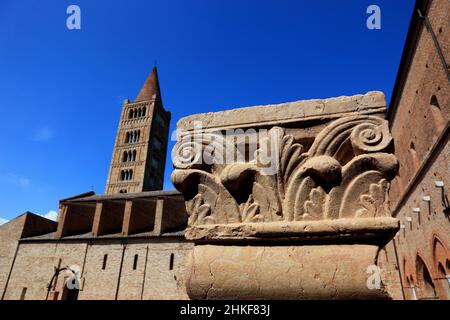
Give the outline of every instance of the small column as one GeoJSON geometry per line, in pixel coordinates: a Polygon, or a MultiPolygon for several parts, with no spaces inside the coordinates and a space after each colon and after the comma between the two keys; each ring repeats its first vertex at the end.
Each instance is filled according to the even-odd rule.
{"type": "Polygon", "coordinates": [[[68,219],[66,219],[68,207],[67,205],[61,205],[60,209],[59,210],[58,221],[58,225],[55,237],[58,239],[59,239],[64,236],[64,233],[66,221],[68,219]]]}
{"type": "Polygon", "coordinates": [[[133,205],[133,201],[131,200],[127,200],[125,204],[124,213],[124,220],[122,230],[122,234],[126,236],[130,234],[131,227],[132,211],[133,205]]]}
{"type": "Polygon", "coordinates": [[[162,226],[163,218],[163,212],[164,200],[162,199],[158,199],[156,203],[155,221],[154,224],[154,234],[159,235],[164,231],[162,226]]]}
{"type": "Polygon", "coordinates": [[[96,203],[95,212],[93,225],[92,232],[93,236],[98,236],[100,233],[103,208],[103,202],[98,202],[96,203]]]}

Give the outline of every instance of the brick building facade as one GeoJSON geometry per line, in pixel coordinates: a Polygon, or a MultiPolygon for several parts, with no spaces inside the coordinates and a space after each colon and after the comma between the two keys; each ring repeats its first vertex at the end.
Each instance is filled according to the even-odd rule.
{"type": "Polygon", "coordinates": [[[448,199],[450,187],[450,145],[449,141],[450,97],[450,74],[449,70],[450,52],[450,2],[446,0],[435,0],[431,1],[418,1],[414,10],[389,110],[387,116],[395,143],[396,155],[400,162],[399,174],[393,182],[390,193],[391,208],[393,215],[401,221],[401,228],[395,239],[386,248],[386,255],[398,268],[401,276],[402,294],[405,299],[450,299],[450,204],[448,199]]]}

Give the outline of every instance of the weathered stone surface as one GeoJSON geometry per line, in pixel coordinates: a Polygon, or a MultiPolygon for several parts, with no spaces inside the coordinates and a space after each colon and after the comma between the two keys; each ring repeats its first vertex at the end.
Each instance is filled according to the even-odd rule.
{"type": "Polygon", "coordinates": [[[381,288],[369,289],[367,285],[368,279],[367,271],[370,266],[375,265],[378,247],[373,245],[276,246],[224,246],[204,245],[195,247],[189,258],[187,268],[190,272],[187,281],[188,295],[194,299],[386,299],[389,295],[381,288]]]}
{"type": "Polygon", "coordinates": [[[288,123],[321,118],[336,118],[343,114],[362,114],[383,113],[386,109],[385,95],[381,92],[373,91],[363,95],[345,96],[327,99],[318,99],[298,101],[266,106],[255,106],[228,110],[220,112],[215,112],[196,114],[182,118],[177,124],[177,129],[190,130],[194,129],[194,121],[201,121],[205,128],[241,127],[254,126],[276,125],[278,123],[288,123]]]}
{"type": "Polygon", "coordinates": [[[386,298],[392,296],[382,290],[368,291],[366,270],[369,265],[376,267],[378,249],[393,237],[399,226],[398,221],[391,217],[387,195],[391,181],[397,173],[398,163],[392,152],[392,140],[387,123],[382,117],[385,106],[384,94],[372,92],[365,95],[299,102],[275,106],[255,107],[191,116],[178,121],[178,141],[173,150],[174,168],[171,181],[184,196],[189,217],[186,238],[196,242],[188,271],[187,291],[191,298],[276,298],[302,299],[325,298],[386,298]],[[343,273],[335,277],[338,269],[343,273]],[[229,246],[236,242],[241,246],[229,246]]]}

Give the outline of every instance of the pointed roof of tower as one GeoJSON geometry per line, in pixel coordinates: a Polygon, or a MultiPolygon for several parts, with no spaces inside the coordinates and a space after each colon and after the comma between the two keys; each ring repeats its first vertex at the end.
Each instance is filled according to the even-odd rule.
{"type": "Polygon", "coordinates": [[[154,94],[156,94],[160,95],[160,91],[158,78],[156,66],[154,66],[151,72],[147,78],[145,82],[135,100],[135,102],[149,100],[151,100],[154,94]]]}

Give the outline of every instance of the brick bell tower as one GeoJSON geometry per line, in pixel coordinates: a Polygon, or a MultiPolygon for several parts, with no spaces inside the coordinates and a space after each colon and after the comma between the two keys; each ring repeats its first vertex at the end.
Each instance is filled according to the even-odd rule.
{"type": "Polygon", "coordinates": [[[156,66],[154,67],[145,82],[135,100],[131,102],[127,99],[123,102],[122,111],[105,190],[105,194],[128,193],[157,190],[162,190],[163,186],[165,161],[171,113],[164,110],[160,90],[156,66]]]}

